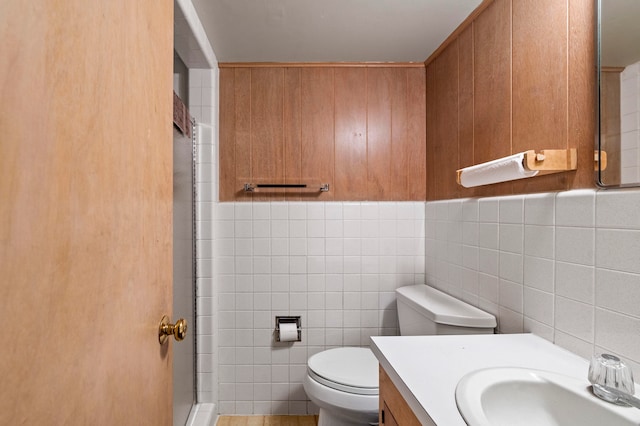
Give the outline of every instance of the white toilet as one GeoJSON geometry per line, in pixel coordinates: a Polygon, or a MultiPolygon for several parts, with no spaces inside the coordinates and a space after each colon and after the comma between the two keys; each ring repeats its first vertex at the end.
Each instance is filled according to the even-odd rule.
{"type": "MultiPolygon", "coordinates": [[[[308,396],[320,409],[318,426],[341,426],[374,425],[378,424],[378,362],[370,349],[348,347],[325,350],[310,357],[308,361],[307,375],[304,382],[304,388],[308,396]]],[[[426,285],[413,285],[396,289],[400,335],[471,334],[492,334],[497,324],[494,316],[426,285]]]]}

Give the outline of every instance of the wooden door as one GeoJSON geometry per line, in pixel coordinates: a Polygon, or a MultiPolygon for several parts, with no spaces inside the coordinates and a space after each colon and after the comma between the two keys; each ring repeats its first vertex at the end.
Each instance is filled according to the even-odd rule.
{"type": "Polygon", "coordinates": [[[172,54],[173,1],[157,0],[88,2],[84,0],[3,0],[0,4],[0,315],[4,333],[0,359],[0,424],[161,425],[171,424],[171,347],[158,344],[157,327],[162,314],[171,314],[172,246],[172,54]]]}

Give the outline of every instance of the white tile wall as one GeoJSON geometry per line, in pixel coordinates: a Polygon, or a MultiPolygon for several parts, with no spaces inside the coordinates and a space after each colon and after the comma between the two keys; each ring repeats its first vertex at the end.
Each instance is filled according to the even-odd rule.
{"type": "Polygon", "coordinates": [[[640,226],[634,213],[640,191],[580,191],[558,193],[423,203],[210,203],[203,201],[199,220],[201,256],[210,261],[211,277],[200,277],[199,360],[200,398],[219,398],[220,412],[227,414],[307,413],[317,410],[307,400],[301,385],[308,356],[331,346],[366,345],[371,334],[397,334],[394,289],[401,285],[423,282],[425,278],[432,285],[498,316],[500,332],[533,332],[587,358],[596,350],[617,353],[632,364],[640,376],[640,344],[637,331],[640,327],[640,273],[639,268],[640,226]],[[275,344],[272,336],[274,316],[278,314],[302,315],[304,332],[302,343],[275,344]]]}
{"type": "Polygon", "coordinates": [[[368,346],[371,335],[394,335],[398,333],[394,290],[400,286],[424,282],[425,237],[424,202],[387,203],[256,202],[252,203],[219,203],[215,213],[213,254],[215,261],[213,272],[219,294],[217,307],[206,311],[217,312],[219,383],[219,405],[222,414],[301,414],[317,411],[308,401],[302,387],[308,357],[318,351],[337,346],[368,346]],[[275,315],[301,315],[303,329],[302,342],[276,343],[273,337],[275,315]]]}
{"type": "Polygon", "coordinates": [[[499,332],[533,332],[584,357],[589,357],[595,352],[612,352],[629,361],[640,377],[640,221],[638,214],[640,206],[640,190],[579,190],[570,192],[432,202],[426,203],[426,277],[429,284],[482,308],[497,315],[499,332]],[[458,210],[463,205],[462,216],[448,214],[458,210]],[[463,265],[459,264],[458,251],[462,249],[463,265]],[[461,229],[461,236],[450,230],[461,229]],[[451,274],[459,268],[462,273],[451,274]]]}
{"type": "Polygon", "coordinates": [[[218,403],[218,372],[217,351],[219,338],[216,325],[219,320],[217,311],[218,297],[214,275],[216,269],[214,239],[217,234],[214,227],[215,207],[218,196],[217,125],[217,89],[215,85],[218,80],[216,69],[189,69],[189,111],[197,121],[196,132],[196,222],[197,244],[197,324],[196,328],[197,338],[197,402],[202,403],[218,403]]]}

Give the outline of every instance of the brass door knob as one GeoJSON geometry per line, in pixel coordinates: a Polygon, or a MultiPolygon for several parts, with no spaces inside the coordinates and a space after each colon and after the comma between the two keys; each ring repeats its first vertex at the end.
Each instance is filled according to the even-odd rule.
{"type": "Polygon", "coordinates": [[[159,331],[158,335],[159,341],[161,345],[165,343],[169,336],[173,335],[176,341],[182,341],[186,337],[187,329],[187,320],[180,318],[175,324],[171,324],[169,319],[166,315],[162,317],[159,327],[159,331]]]}

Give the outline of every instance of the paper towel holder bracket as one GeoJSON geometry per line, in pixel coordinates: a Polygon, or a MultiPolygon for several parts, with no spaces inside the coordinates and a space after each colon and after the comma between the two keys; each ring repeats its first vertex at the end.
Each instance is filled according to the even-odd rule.
{"type": "MultiPolygon", "coordinates": [[[[526,171],[539,171],[538,175],[543,175],[547,174],[563,172],[577,169],[577,151],[574,147],[570,149],[556,149],[534,150],[529,150],[524,152],[523,166],[526,171]]],[[[457,183],[461,184],[460,178],[461,174],[464,169],[460,169],[456,171],[457,183]]]]}
{"type": "Polygon", "coordinates": [[[538,170],[542,174],[554,173],[573,170],[577,170],[577,151],[574,147],[573,149],[564,149],[530,150],[525,152],[525,157],[523,161],[524,168],[528,170],[538,170]]]}
{"type": "Polygon", "coordinates": [[[275,338],[276,342],[281,342],[280,335],[280,325],[285,323],[289,324],[292,323],[296,324],[297,332],[297,340],[295,341],[302,342],[301,317],[299,316],[275,316],[275,338]]]}

